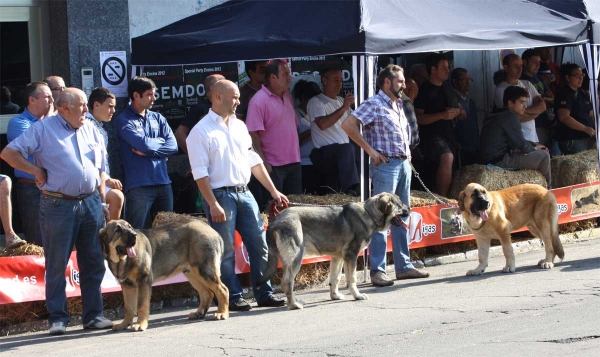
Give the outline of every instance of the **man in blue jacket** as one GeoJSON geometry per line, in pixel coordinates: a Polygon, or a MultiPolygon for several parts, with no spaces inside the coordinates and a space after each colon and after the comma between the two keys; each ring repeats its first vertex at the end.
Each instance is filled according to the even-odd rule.
{"type": "Polygon", "coordinates": [[[125,173],[125,191],[126,195],[125,212],[125,219],[136,229],[146,229],[151,227],[153,218],[159,211],[173,211],[173,197],[170,180],[167,171],[167,157],[176,154],[178,149],[175,137],[166,120],[161,114],[149,110],[156,99],[155,93],[156,85],[151,79],[143,77],[136,77],[129,81],[128,92],[131,103],[116,120],[115,125],[116,133],[120,147],[120,151],[125,173]]]}

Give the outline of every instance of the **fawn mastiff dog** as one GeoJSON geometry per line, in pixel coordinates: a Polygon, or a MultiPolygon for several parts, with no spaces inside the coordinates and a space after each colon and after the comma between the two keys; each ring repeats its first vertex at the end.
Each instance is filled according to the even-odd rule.
{"type": "Polygon", "coordinates": [[[384,230],[391,224],[398,225],[402,224],[401,217],[409,216],[410,210],[395,194],[381,193],[361,203],[349,203],[342,206],[322,207],[293,207],[286,209],[269,224],[267,232],[267,241],[269,248],[268,265],[263,277],[258,285],[262,284],[271,278],[277,270],[278,257],[283,267],[282,289],[286,295],[288,307],[292,309],[300,309],[304,306],[295,299],[293,291],[295,277],[300,269],[303,255],[331,255],[330,272],[330,295],[332,300],[340,300],[345,297],[337,290],[343,264],[346,274],[347,286],[354,299],[359,300],[367,299],[366,295],[359,292],[356,285],[356,263],[359,252],[369,243],[374,232],[384,230]]]}
{"type": "Polygon", "coordinates": [[[469,183],[459,195],[458,204],[463,216],[475,236],[478,249],[479,265],[474,269],[468,271],[466,275],[481,275],[488,265],[488,260],[490,240],[494,238],[500,240],[506,261],[503,273],[515,272],[515,258],[511,242],[510,232],[525,226],[529,229],[531,233],[543,241],[546,253],[545,259],[540,260],[538,264],[542,269],[551,269],[554,265],[554,259],[556,255],[562,260],[564,256],[564,251],[558,233],[558,211],[555,196],[549,191],[541,186],[532,184],[524,184],[497,191],[489,191],[479,184],[469,183]]]}
{"type": "Polygon", "coordinates": [[[132,331],[144,331],[148,324],[152,283],[183,272],[191,284],[199,292],[200,304],[197,311],[189,314],[188,319],[196,319],[204,317],[216,295],[218,302],[218,308],[215,316],[216,320],[226,319],[229,315],[228,307],[229,301],[228,289],[220,280],[220,266],[223,249],[223,242],[219,234],[206,224],[196,220],[168,224],[145,230],[134,230],[125,220],[113,220],[100,230],[100,238],[106,260],[111,271],[121,284],[124,298],[125,318],[121,323],[113,326],[113,330],[122,330],[131,325],[132,331]],[[138,316],[136,324],[132,324],[136,311],[138,316]]]}

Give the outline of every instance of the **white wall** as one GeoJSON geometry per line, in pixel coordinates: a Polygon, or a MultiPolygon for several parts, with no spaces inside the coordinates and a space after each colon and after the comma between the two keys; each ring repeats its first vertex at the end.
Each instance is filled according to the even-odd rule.
{"type": "Polygon", "coordinates": [[[134,38],[165,26],[187,17],[199,13],[224,2],[227,0],[129,0],[129,9],[130,37],[134,38]]]}

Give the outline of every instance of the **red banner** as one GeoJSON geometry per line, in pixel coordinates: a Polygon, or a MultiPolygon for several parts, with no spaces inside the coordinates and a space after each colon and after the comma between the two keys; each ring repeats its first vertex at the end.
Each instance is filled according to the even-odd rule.
{"type": "MultiPolygon", "coordinates": [[[[467,224],[460,225],[457,212],[458,208],[440,205],[413,208],[409,221],[409,230],[410,248],[416,248],[451,243],[474,239],[467,224]]],[[[45,300],[45,262],[43,256],[17,256],[0,258],[0,304],[45,300]]],[[[556,195],[559,215],[559,224],[581,220],[600,216],[600,199],[599,194],[600,182],[594,182],[551,190],[556,195]]],[[[75,251],[71,255],[65,275],[67,296],[71,297],[80,295],[79,271],[75,251]]],[[[237,231],[234,246],[236,252],[236,270],[237,274],[250,272],[248,254],[237,231]]],[[[107,268],[101,287],[103,293],[119,291],[121,286],[107,268]]],[[[185,282],[186,278],[182,273],[154,284],[154,286],[185,282]]],[[[329,260],[328,256],[303,259],[303,264],[329,260]]],[[[391,239],[388,239],[388,251],[391,251],[391,239]]]]}

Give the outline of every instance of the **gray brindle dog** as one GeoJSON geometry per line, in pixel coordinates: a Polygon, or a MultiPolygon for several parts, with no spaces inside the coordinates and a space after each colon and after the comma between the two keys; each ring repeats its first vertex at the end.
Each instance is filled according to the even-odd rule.
{"type": "Polygon", "coordinates": [[[303,257],[313,255],[331,255],[330,274],[330,295],[332,300],[340,300],[345,298],[338,290],[342,265],[345,271],[348,290],[356,300],[364,300],[368,297],[358,291],[356,283],[356,263],[358,255],[369,243],[374,232],[386,230],[390,223],[399,226],[403,223],[400,217],[408,217],[411,208],[401,202],[398,196],[388,193],[381,193],[361,203],[349,203],[342,206],[320,207],[292,207],[285,210],[270,223],[267,232],[267,243],[269,247],[268,266],[262,279],[258,282],[259,286],[271,278],[277,270],[278,257],[282,264],[283,270],[281,285],[287,299],[289,309],[301,309],[304,305],[295,299],[293,291],[295,278],[300,269],[303,257]]]}

